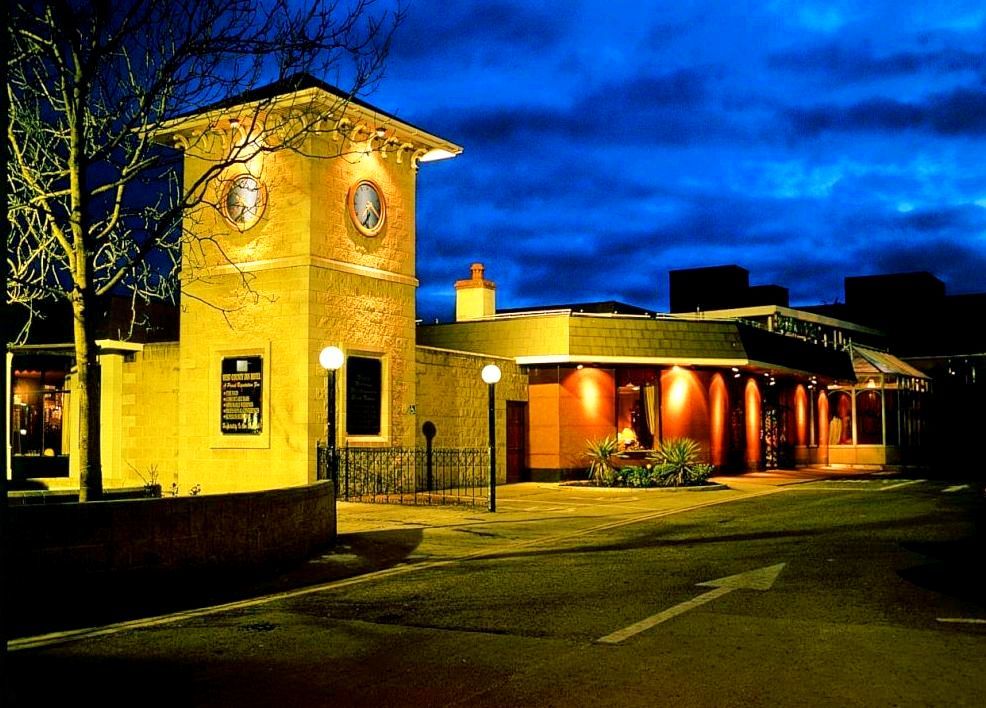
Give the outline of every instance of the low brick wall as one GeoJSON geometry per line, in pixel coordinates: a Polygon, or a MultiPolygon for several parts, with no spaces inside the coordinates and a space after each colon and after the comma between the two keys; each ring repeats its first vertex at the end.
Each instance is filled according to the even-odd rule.
{"type": "Polygon", "coordinates": [[[137,577],[146,579],[171,574],[206,572],[242,571],[299,561],[333,542],[337,533],[334,491],[331,482],[319,482],[312,485],[259,492],[172,498],[14,506],[8,507],[8,572],[16,595],[32,593],[34,588],[56,585],[69,589],[79,581],[137,577]]]}

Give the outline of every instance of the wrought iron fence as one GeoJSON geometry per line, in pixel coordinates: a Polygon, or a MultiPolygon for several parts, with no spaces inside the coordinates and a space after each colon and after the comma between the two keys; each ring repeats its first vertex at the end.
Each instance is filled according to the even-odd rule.
{"type": "Polygon", "coordinates": [[[340,448],[335,451],[335,466],[327,455],[324,445],[318,444],[318,479],[334,479],[338,498],[347,501],[408,504],[458,504],[480,506],[487,505],[489,492],[489,453],[487,449],[405,448],[340,448]]]}

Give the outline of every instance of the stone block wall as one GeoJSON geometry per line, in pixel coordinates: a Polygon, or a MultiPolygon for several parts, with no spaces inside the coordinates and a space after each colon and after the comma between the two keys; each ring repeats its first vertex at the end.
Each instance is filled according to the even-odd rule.
{"type": "Polygon", "coordinates": [[[181,484],[177,462],[178,454],[178,398],[179,346],[177,342],[145,344],[142,350],[133,354],[131,360],[123,362],[121,406],[120,410],[122,435],[121,466],[124,486],[141,485],[151,482],[152,475],[157,474],[157,482],[166,490],[175,480],[181,484]]]}
{"type": "Polygon", "coordinates": [[[501,483],[506,480],[506,401],[528,401],[527,374],[510,359],[486,355],[452,351],[420,346],[416,349],[417,377],[417,422],[416,445],[424,447],[426,443],[421,427],[429,421],[435,425],[437,432],[432,444],[437,448],[484,448],[488,446],[488,385],[481,380],[481,371],[486,364],[494,363],[501,369],[502,377],[496,388],[497,477],[501,483]]]}

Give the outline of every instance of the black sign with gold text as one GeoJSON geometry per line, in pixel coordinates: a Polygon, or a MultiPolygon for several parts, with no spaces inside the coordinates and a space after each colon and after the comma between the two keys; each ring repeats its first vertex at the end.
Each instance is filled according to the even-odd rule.
{"type": "Polygon", "coordinates": [[[263,365],[261,356],[245,356],[241,357],[226,357],[222,359],[221,380],[221,434],[237,435],[244,434],[260,434],[262,430],[262,413],[263,365]]]}

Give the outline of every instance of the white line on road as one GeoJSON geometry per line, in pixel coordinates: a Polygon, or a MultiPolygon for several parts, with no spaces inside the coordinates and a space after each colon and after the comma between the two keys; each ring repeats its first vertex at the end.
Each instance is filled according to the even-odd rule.
{"type": "Polygon", "coordinates": [[[943,623],[972,624],[986,624],[986,619],[974,618],[937,618],[937,621],[943,623]]]}
{"type": "Polygon", "coordinates": [[[903,482],[883,487],[879,491],[887,491],[915,484],[921,483],[927,481],[923,479],[917,479],[903,482]]]}
{"type": "Polygon", "coordinates": [[[342,580],[240,601],[153,617],[121,622],[100,627],[79,629],[8,640],[7,651],[38,648],[115,634],[127,631],[164,625],[194,618],[254,607],[277,601],[310,595],[427,569],[447,566],[470,560],[479,560],[538,545],[549,545],[588,534],[604,531],[716,505],[747,500],[785,491],[790,487],[775,487],[767,490],[724,499],[713,499],[682,508],[649,513],[599,524],[590,528],[496,546],[454,558],[398,566],[342,580]]]}
{"type": "Polygon", "coordinates": [[[770,589],[780,572],[786,564],[782,563],[699,583],[698,586],[713,587],[712,590],[603,637],[596,641],[600,643],[616,644],[681,614],[738,589],[743,589],[764,591],[770,589]]]}
{"type": "Polygon", "coordinates": [[[944,494],[945,493],[951,493],[960,491],[971,488],[968,484],[963,484],[961,485],[956,485],[948,487],[942,490],[944,494]]]}
{"type": "Polygon", "coordinates": [[[617,644],[627,639],[681,614],[731,592],[734,588],[719,587],[702,594],[690,600],[681,603],[661,612],[622,629],[596,640],[600,643],[611,644],[617,644]]]}

